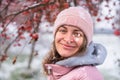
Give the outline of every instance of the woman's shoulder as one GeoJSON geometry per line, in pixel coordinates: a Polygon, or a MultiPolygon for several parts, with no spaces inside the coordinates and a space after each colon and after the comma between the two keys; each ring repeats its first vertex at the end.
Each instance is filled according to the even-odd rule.
{"type": "Polygon", "coordinates": [[[78,71],[76,72],[83,73],[83,72],[86,73],[93,71],[92,72],[92,73],[97,71],[98,73],[98,69],[94,66],[77,66],[79,67],[75,67],[72,71],[74,72],[78,71]]]}
{"type": "Polygon", "coordinates": [[[95,71],[99,69],[96,68],[96,66],[88,65],[86,66],[79,66],[74,69],[76,69],[80,70],[81,72],[81,70],[85,71],[88,70],[86,71],[91,70],[93,71],[94,69],[95,71]]]}
{"type": "Polygon", "coordinates": [[[74,68],[71,72],[78,75],[75,75],[79,78],[84,78],[86,80],[104,80],[102,75],[99,71],[95,66],[82,66],[74,68]]]}

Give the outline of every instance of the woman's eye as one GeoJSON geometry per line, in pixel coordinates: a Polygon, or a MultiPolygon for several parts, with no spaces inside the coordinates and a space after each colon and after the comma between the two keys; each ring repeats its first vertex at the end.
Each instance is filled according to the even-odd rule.
{"type": "Polygon", "coordinates": [[[83,37],[83,34],[78,32],[77,32],[73,34],[75,35],[73,36],[78,37],[83,37]]]}
{"type": "Polygon", "coordinates": [[[63,33],[68,32],[64,29],[59,29],[58,31],[63,33]]]}

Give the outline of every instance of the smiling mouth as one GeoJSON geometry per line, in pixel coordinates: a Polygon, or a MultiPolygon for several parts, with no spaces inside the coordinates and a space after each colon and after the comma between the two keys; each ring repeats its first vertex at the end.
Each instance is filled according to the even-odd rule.
{"type": "Polygon", "coordinates": [[[63,48],[68,50],[72,50],[75,49],[75,46],[68,45],[66,44],[62,44],[63,48]]]}

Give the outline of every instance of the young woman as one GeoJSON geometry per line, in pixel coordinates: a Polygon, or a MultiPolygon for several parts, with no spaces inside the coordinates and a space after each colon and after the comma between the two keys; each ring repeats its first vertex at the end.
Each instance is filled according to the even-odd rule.
{"type": "Polygon", "coordinates": [[[95,66],[103,63],[106,57],[106,50],[102,45],[97,43],[93,43],[92,39],[93,35],[93,24],[92,19],[90,15],[84,8],[80,7],[69,7],[69,8],[64,10],[59,13],[56,20],[55,19],[54,28],[54,39],[51,50],[50,51],[47,55],[44,60],[43,65],[45,71],[48,76],[48,80],[103,80],[103,77],[95,66]]]}

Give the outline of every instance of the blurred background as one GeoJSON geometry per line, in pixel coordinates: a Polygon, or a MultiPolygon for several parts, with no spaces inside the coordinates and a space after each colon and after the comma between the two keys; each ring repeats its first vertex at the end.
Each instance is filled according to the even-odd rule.
{"type": "Polygon", "coordinates": [[[94,32],[93,41],[97,43],[100,43],[106,47],[107,51],[107,57],[105,61],[102,65],[97,66],[99,70],[103,75],[105,80],[120,80],[120,28],[120,0],[0,0],[0,80],[47,80],[45,75],[44,74],[42,68],[42,60],[51,47],[51,44],[53,40],[53,34],[52,36],[54,20],[56,19],[56,15],[62,10],[71,6],[82,6],[89,11],[93,19],[94,23],[94,32]]]}

